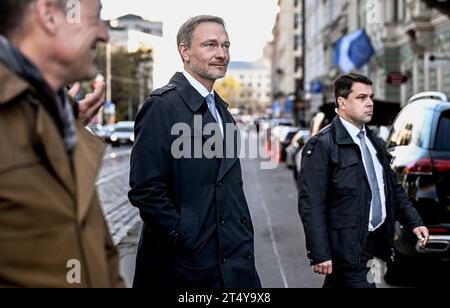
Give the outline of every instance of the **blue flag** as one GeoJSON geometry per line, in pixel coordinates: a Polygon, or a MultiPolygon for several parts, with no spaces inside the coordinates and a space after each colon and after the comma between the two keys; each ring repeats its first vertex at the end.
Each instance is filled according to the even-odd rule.
{"type": "Polygon", "coordinates": [[[359,69],[369,62],[371,58],[375,53],[375,51],[369,38],[364,30],[360,29],[339,39],[336,43],[334,58],[333,62],[336,66],[337,64],[343,72],[348,73],[355,69],[359,69]]]}

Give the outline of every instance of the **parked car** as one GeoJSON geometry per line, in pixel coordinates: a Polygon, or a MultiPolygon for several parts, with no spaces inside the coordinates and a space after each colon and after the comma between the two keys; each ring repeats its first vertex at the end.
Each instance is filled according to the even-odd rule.
{"type": "Polygon", "coordinates": [[[276,118],[278,119],[273,119],[267,122],[263,122],[260,128],[263,132],[264,138],[264,143],[266,151],[269,153],[272,151],[272,130],[278,131],[278,127],[288,126],[293,126],[294,124],[294,120],[292,119],[280,119],[276,118]]]}
{"type": "Polygon", "coordinates": [[[101,138],[104,138],[105,132],[105,131],[102,125],[100,124],[89,124],[90,125],[86,126],[86,129],[94,135],[95,135],[101,138]]]}
{"type": "Polygon", "coordinates": [[[115,125],[114,130],[110,137],[109,136],[109,141],[113,146],[117,146],[130,144],[134,144],[135,139],[134,132],[134,122],[130,121],[125,121],[123,122],[119,122],[115,125]]]}
{"type": "Polygon", "coordinates": [[[279,140],[280,144],[279,156],[279,160],[283,162],[286,161],[287,156],[287,152],[286,150],[287,148],[291,143],[295,135],[300,131],[300,127],[286,127],[286,128],[282,130],[279,140]]]}
{"type": "Polygon", "coordinates": [[[310,136],[310,131],[306,129],[302,129],[297,132],[297,133],[293,138],[290,145],[286,148],[286,164],[289,169],[292,169],[293,173],[294,180],[297,181],[298,176],[298,172],[296,166],[296,160],[297,154],[301,151],[303,147],[306,143],[310,136]]]}
{"type": "Polygon", "coordinates": [[[257,134],[259,134],[261,124],[264,122],[268,121],[269,119],[267,117],[263,116],[264,117],[259,117],[254,120],[253,123],[255,125],[257,134]]]}
{"type": "Polygon", "coordinates": [[[391,166],[396,173],[399,181],[403,186],[410,200],[423,219],[430,232],[430,239],[427,245],[423,248],[417,245],[417,239],[412,233],[408,232],[397,222],[396,226],[394,246],[395,250],[395,258],[388,263],[387,281],[394,281],[402,271],[401,270],[410,260],[437,259],[450,257],[450,137],[450,103],[444,94],[436,92],[425,92],[412,97],[396,119],[391,130],[387,144],[388,152],[393,156],[391,166]]]}
{"type": "MultiPolygon", "coordinates": [[[[318,112],[311,121],[310,125],[309,134],[309,138],[314,136],[324,128],[330,124],[337,113],[325,112],[318,112]]],[[[298,150],[294,157],[294,169],[293,174],[294,172],[294,178],[297,184],[298,184],[298,177],[300,174],[301,169],[302,149],[298,150]]],[[[326,105],[329,106],[330,104],[326,105]]],[[[298,185],[295,186],[297,186],[298,189],[298,185]]]]}
{"type": "Polygon", "coordinates": [[[110,142],[110,138],[113,133],[114,133],[115,125],[112,125],[108,124],[103,126],[103,139],[108,143],[110,142]]]}

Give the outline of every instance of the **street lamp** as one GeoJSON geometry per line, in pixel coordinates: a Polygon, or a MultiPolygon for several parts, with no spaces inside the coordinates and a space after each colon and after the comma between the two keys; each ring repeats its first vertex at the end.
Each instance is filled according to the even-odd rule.
{"type": "MultiPolygon", "coordinates": [[[[106,100],[109,102],[113,101],[112,100],[112,92],[111,83],[112,75],[111,64],[111,60],[112,46],[111,41],[108,41],[107,45],[106,46],[106,82],[107,86],[106,93],[106,100]]],[[[109,24],[111,28],[116,28],[119,26],[119,22],[117,19],[109,20],[109,24]]]]}

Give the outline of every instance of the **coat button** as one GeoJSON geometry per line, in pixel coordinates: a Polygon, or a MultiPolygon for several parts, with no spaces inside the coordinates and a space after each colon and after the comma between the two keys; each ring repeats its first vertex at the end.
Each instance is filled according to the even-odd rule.
{"type": "Polygon", "coordinates": [[[242,224],[246,224],[248,222],[247,217],[242,217],[240,221],[242,224]]]}
{"type": "Polygon", "coordinates": [[[252,260],[253,256],[252,258],[252,254],[249,253],[246,257],[247,260],[252,260]]]}
{"type": "Polygon", "coordinates": [[[219,219],[219,223],[222,227],[225,223],[225,220],[222,218],[219,219]]]}
{"type": "Polygon", "coordinates": [[[227,259],[223,257],[222,257],[220,261],[222,263],[220,264],[225,264],[227,261],[227,259]]]}
{"type": "Polygon", "coordinates": [[[222,187],[223,186],[223,182],[221,182],[217,183],[218,188],[219,187],[222,187]]]}

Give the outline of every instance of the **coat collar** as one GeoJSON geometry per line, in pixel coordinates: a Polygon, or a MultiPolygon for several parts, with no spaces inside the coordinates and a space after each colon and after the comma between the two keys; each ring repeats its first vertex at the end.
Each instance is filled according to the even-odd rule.
{"type": "MultiPolygon", "coordinates": [[[[95,182],[98,171],[100,167],[105,146],[102,142],[90,134],[84,127],[80,119],[76,120],[77,143],[72,154],[72,162],[64,146],[63,141],[53,120],[42,104],[31,95],[26,96],[30,100],[30,104],[35,105],[37,109],[36,116],[35,136],[33,141],[37,149],[44,158],[52,172],[62,185],[75,199],[77,203],[77,211],[78,219],[81,221],[85,218],[88,212],[95,194],[95,182]]],[[[9,102],[29,90],[33,92],[31,85],[22,79],[0,62],[0,106],[9,102]]],[[[78,119],[78,105],[76,101],[69,98],[71,104],[74,109],[74,115],[78,119]]]]}
{"type": "Polygon", "coordinates": [[[191,110],[193,112],[197,112],[201,107],[205,100],[205,99],[195,88],[191,86],[187,79],[186,79],[182,73],[177,73],[171,78],[170,84],[174,84],[177,92],[181,97],[186,104],[191,110]]]}
{"type": "MultiPolygon", "coordinates": [[[[182,73],[176,73],[169,82],[174,85],[177,92],[185,103],[193,113],[197,113],[206,102],[205,98],[193,87],[191,85],[182,73]]],[[[234,132],[235,136],[233,136],[234,152],[231,158],[224,157],[221,161],[217,179],[217,182],[220,182],[239,159],[237,155],[239,153],[237,132],[234,132]]],[[[228,105],[216,92],[215,95],[216,104],[224,125],[224,153],[227,154],[227,145],[226,140],[230,138],[227,134],[226,124],[235,124],[235,122],[228,110],[227,111],[228,105]]],[[[207,111],[203,117],[203,126],[214,121],[212,115],[207,111]]]]}
{"type": "MultiPolygon", "coordinates": [[[[197,112],[201,108],[205,101],[205,99],[189,82],[182,73],[177,72],[171,79],[169,84],[175,85],[177,93],[178,93],[186,104],[191,110],[193,112],[197,112]]],[[[215,91],[215,97],[217,104],[218,102],[219,107],[223,107],[228,108],[228,104],[223,101],[215,91]]]]}
{"type": "Polygon", "coordinates": [[[333,130],[335,139],[337,144],[344,145],[350,144],[354,144],[354,142],[352,138],[342,123],[339,118],[339,116],[336,116],[332,122],[331,126],[333,130]]]}
{"type": "Polygon", "coordinates": [[[27,82],[12,71],[8,68],[4,64],[0,62],[0,105],[6,104],[23,93],[32,88],[27,82]]]}
{"type": "MultiPolygon", "coordinates": [[[[338,116],[336,116],[331,125],[334,136],[336,143],[340,145],[344,145],[355,144],[352,138],[342,123],[338,116]]],[[[380,157],[380,153],[384,153],[384,145],[381,141],[381,139],[377,138],[373,132],[366,125],[365,130],[368,138],[369,138],[380,157]]]]}
{"type": "MultiPolygon", "coordinates": [[[[331,127],[333,128],[335,140],[336,140],[337,144],[345,145],[346,144],[354,144],[353,138],[352,138],[340,119],[337,115],[332,122],[331,127]]],[[[365,131],[368,137],[373,143],[376,138],[375,138],[373,133],[366,125],[365,127],[365,131]]]]}

